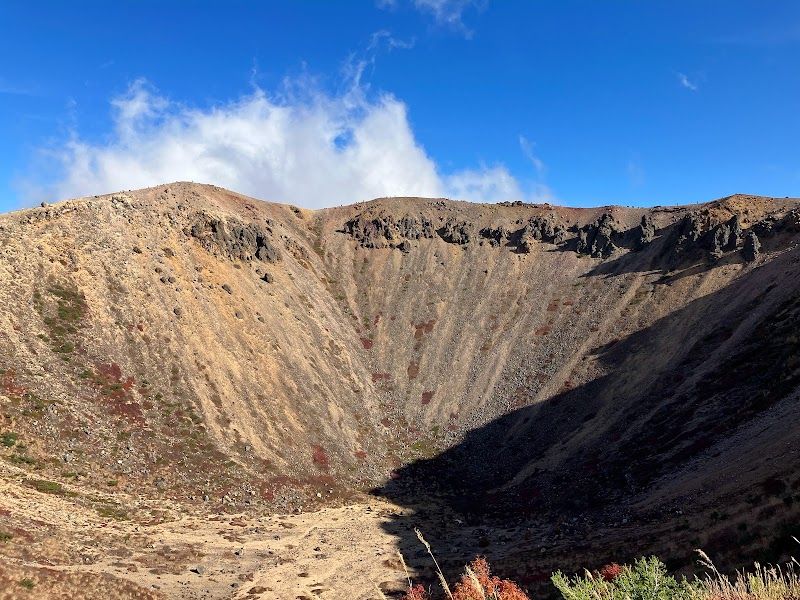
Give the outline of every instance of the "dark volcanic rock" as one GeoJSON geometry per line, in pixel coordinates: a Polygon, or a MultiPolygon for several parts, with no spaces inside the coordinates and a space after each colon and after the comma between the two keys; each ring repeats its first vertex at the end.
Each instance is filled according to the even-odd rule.
{"type": "Polygon", "coordinates": [[[411,248],[409,243],[400,248],[404,241],[435,237],[436,233],[432,223],[425,217],[406,215],[399,219],[395,219],[392,215],[381,215],[370,218],[362,213],[345,223],[341,231],[349,235],[358,241],[361,247],[370,248],[398,248],[405,253],[411,248]]]}
{"type": "Polygon", "coordinates": [[[225,221],[206,215],[200,215],[191,227],[188,232],[195,239],[208,251],[214,253],[219,252],[231,259],[245,260],[247,261],[255,259],[266,262],[275,263],[281,259],[279,252],[268,240],[268,236],[272,233],[269,227],[261,227],[252,223],[245,223],[235,220],[225,221]]]}
{"type": "Polygon", "coordinates": [[[651,215],[644,215],[641,220],[641,224],[632,230],[632,235],[633,239],[632,243],[634,251],[639,251],[641,250],[654,239],[656,230],[651,215]]]}
{"type": "Polygon", "coordinates": [[[707,213],[692,213],[687,215],[679,221],[664,252],[670,267],[675,267],[686,261],[717,260],[727,253],[736,250],[742,243],[742,230],[738,214],[725,222],[717,222],[707,213]]]}
{"type": "Polygon", "coordinates": [[[747,262],[752,262],[756,260],[759,254],[760,248],[760,243],[756,233],[751,230],[747,233],[742,251],[744,257],[747,262]]]}
{"type": "Polygon", "coordinates": [[[718,259],[726,252],[734,250],[740,244],[742,231],[738,216],[738,214],[726,222],[717,225],[711,229],[705,239],[706,243],[704,245],[709,251],[712,258],[718,259]]]}
{"type": "Polygon", "coordinates": [[[578,231],[578,240],[576,248],[577,253],[584,254],[597,258],[605,258],[611,255],[617,248],[614,242],[614,238],[619,237],[620,231],[611,214],[607,213],[603,215],[594,223],[586,225],[578,231]]]}
{"type": "Polygon", "coordinates": [[[439,236],[446,242],[461,245],[469,244],[472,239],[472,235],[473,226],[467,222],[457,221],[453,219],[449,219],[442,228],[438,230],[439,236]]]}
{"type": "Polygon", "coordinates": [[[517,250],[522,253],[528,253],[531,251],[533,242],[539,241],[554,244],[559,244],[565,241],[567,230],[565,226],[561,223],[557,222],[554,216],[550,215],[546,217],[537,216],[530,219],[523,229],[515,233],[514,238],[516,242],[517,250]]]}
{"type": "Polygon", "coordinates": [[[497,227],[486,227],[480,230],[479,235],[481,237],[489,240],[491,246],[496,247],[506,243],[511,236],[511,232],[503,226],[497,227]]]}

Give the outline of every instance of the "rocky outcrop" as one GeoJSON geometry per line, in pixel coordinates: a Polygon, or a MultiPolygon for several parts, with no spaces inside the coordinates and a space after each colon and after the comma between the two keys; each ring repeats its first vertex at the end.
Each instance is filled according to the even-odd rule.
{"type": "Polygon", "coordinates": [[[744,259],[748,262],[753,262],[758,258],[760,250],[760,242],[755,232],[751,230],[746,235],[742,251],[744,259]]]}
{"type": "Polygon", "coordinates": [[[506,227],[499,226],[497,227],[486,227],[480,230],[479,236],[489,241],[489,243],[493,248],[507,243],[512,234],[506,227]]]}
{"type": "Polygon", "coordinates": [[[188,229],[188,234],[199,242],[201,246],[211,253],[225,256],[232,260],[238,260],[249,261],[254,259],[270,263],[278,262],[281,258],[279,251],[270,242],[268,238],[273,232],[268,225],[260,226],[253,223],[243,223],[237,220],[231,220],[225,221],[202,213],[188,229]]]}
{"type": "Polygon", "coordinates": [[[733,251],[740,245],[742,232],[738,214],[727,221],[716,226],[708,233],[706,246],[712,258],[717,259],[721,258],[725,252],[733,251]]]}
{"type": "Polygon", "coordinates": [[[738,214],[723,222],[716,222],[709,214],[692,213],[685,216],[677,224],[666,247],[665,252],[670,267],[674,267],[687,260],[718,260],[726,254],[734,251],[742,245],[742,230],[738,214]]]}
{"type": "Polygon", "coordinates": [[[410,244],[404,243],[408,240],[415,240],[436,237],[436,231],[431,221],[424,216],[420,217],[409,215],[396,219],[391,215],[380,215],[373,217],[360,214],[345,223],[341,231],[349,235],[359,242],[360,246],[366,248],[397,248],[404,252],[410,250],[410,244]]]}
{"type": "Polygon", "coordinates": [[[655,238],[655,234],[656,230],[651,215],[643,215],[639,226],[631,230],[632,246],[635,251],[640,251],[655,238]]]}
{"type": "Polygon", "coordinates": [[[563,224],[558,222],[552,215],[545,217],[536,216],[530,219],[524,227],[514,235],[518,252],[525,253],[530,253],[534,242],[543,242],[553,244],[559,244],[565,241],[567,233],[567,229],[563,224]]]}
{"type": "Polygon", "coordinates": [[[443,240],[448,243],[461,245],[465,245],[471,242],[473,238],[473,227],[470,223],[463,221],[458,221],[451,218],[437,232],[443,240]]]}
{"type": "Polygon", "coordinates": [[[581,254],[588,255],[594,258],[605,258],[611,255],[617,248],[614,242],[615,238],[620,237],[621,232],[618,227],[611,214],[606,213],[593,223],[584,226],[578,230],[578,239],[576,249],[576,253],[581,254]]]}

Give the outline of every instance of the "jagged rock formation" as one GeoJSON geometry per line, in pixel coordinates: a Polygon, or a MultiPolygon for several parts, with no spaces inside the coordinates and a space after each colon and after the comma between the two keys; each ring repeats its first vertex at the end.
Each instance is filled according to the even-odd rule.
{"type": "Polygon", "coordinates": [[[567,229],[563,224],[558,222],[551,214],[545,217],[536,216],[530,219],[523,229],[517,232],[514,236],[517,246],[518,251],[524,253],[530,253],[532,249],[534,242],[545,242],[551,244],[560,244],[565,241],[567,234],[567,229]]]}
{"type": "Polygon", "coordinates": [[[586,225],[579,230],[576,251],[580,254],[588,255],[594,258],[605,258],[611,255],[617,247],[614,243],[615,238],[619,238],[620,231],[612,216],[606,213],[601,216],[596,222],[586,225]]]}
{"type": "Polygon", "coordinates": [[[437,231],[444,241],[451,244],[464,245],[469,244],[473,239],[473,228],[470,223],[450,219],[437,231]]]}
{"type": "Polygon", "coordinates": [[[398,248],[407,252],[408,247],[407,240],[429,239],[435,237],[436,233],[432,223],[423,217],[422,219],[415,216],[405,215],[397,219],[392,215],[381,215],[370,218],[364,214],[360,214],[344,223],[342,231],[359,241],[362,248],[398,248]]]}
{"type": "Polygon", "coordinates": [[[751,230],[747,234],[742,252],[744,257],[747,262],[754,262],[758,257],[761,245],[755,232],[751,230]]]}
{"type": "Polygon", "coordinates": [[[268,223],[263,227],[254,223],[243,223],[235,219],[226,222],[220,219],[201,213],[189,229],[190,235],[198,241],[207,251],[223,255],[233,260],[249,261],[254,259],[270,263],[275,263],[281,259],[278,251],[269,240],[273,232],[268,223]]]}

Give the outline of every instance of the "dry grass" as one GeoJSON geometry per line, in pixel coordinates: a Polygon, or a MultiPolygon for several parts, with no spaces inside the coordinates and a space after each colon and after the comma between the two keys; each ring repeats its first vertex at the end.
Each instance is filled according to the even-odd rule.
{"type": "Polygon", "coordinates": [[[698,550],[701,557],[701,564],[709,570],[710,574],[705,578],[698,581],[696,587],[698,600],[795,600],[800,599],[800,576],[796,569],[800,564],[794,559],[783,567],[779,566],[762,566],[756,562],[753,573],[738,572],[734,581],[718,571],[709,557],[702,551],[698,550]]]}
{"type": "MultiPolygon", "coordinates": [[[[451,600],[529,600],[528,596],[515,584],[508,580],[503,580],[491,574],[489,565],[485,558],[478,557],[465,567],[465,572],[459,581],[451,589],[435,557],[429,544],[419,530],[415,529],[417,537],[424,546],[433,560],[440,583],[447,597],[451,600]]],[[[429,591],[419,584],[414,585],[409,576],[405,562],[400,554],[408,581],[408,590],[401,600],[430,600],[429,591]]]]}

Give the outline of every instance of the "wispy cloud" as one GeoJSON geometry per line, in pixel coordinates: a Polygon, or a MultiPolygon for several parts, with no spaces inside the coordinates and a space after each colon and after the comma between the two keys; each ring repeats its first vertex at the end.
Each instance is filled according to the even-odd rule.
{"type": "Polygon", "coordinates": [[[698,84],[690,80],[686,74],[678,72],[677,75],[680,85],[685,88],[692,91],[698,91],[698,84]]]}
{"type": "Polygon", "coordinates": [[[626,171],[629,183],[631,187],[642,187],[645,183],[645,172],[638,158],[631,158],[626,165],[626,171]]]}
{"type": "Polygon", "coordinates": [[[368,45],[368,50],[372,50],[376,51],[384,46],[390,51],[394,49],[411,49],[414,47],[416,39],[412,38],[409,40],[402,40],[394,37],[390,31],[386,30],[381,30],[373,33],[370,37],[370,41],[368,45]]]}
{"type": "MultiPolygon", "coordinates": [[[[465,25],[463,18],[465,11],[472,9],[479,11],[484,10],[489,0],[410,0],[411,4],[422,13],[430,15],[438,25],[445,26],[461,33],[468,38],[472,37],[473,31],[465,25]]],[[[404,0],[377,0],[376,3],[379,8],[395,8],[404,0]]]]}
{"type": "Polygon", "coordinates": [[[228,102],[207,108],[191,107],[167,98],[142,78],[132,83],[126,92],[110,101],[114,128],[97,140],[84,139],[76,128],[70,137],[41,151],[49,161],[20,184],[27,203],[97,194],[123,189],[134,189],[179,180],[214,183],[262,199],[299,204],[311,208],[354,202],[376,197],[401,195],[457,198],[475,201],[536,200],[551,195],[549,189],[537,183],[526,191],[503,164],[445,172],[429,157],[411,129],[406,105],[389,93],[372,94],[354,78],[339,95],[322,91],[309,77],[287,78],[281,88],[270,93],[260,88],[228,102]],[[40,183],[54,168],[56,173],[43,187],[40,183]]]}
{"type": "Polygon", "coordinates": [[[542,177],[545,173],[545,166],[541,159],[533,153],[535,143],[531,142],[521,135],[519,135],[519,143],[522,151],[525,156],[533,165],[536,170],[538,177],[542,177]]]}

